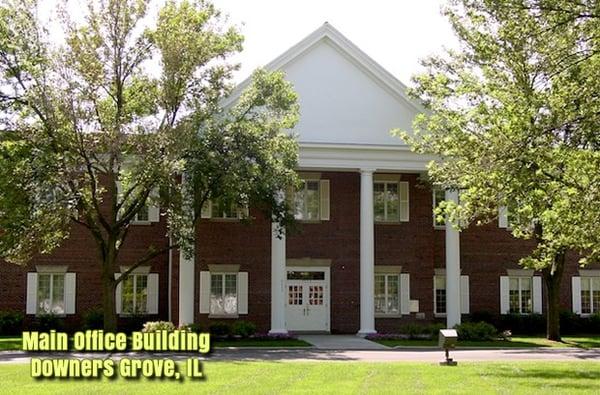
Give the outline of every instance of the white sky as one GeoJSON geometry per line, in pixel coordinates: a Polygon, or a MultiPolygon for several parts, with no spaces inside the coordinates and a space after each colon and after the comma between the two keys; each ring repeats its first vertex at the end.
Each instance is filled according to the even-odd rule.
{"type": "MultiPolygon", "coordinates": [[[[442,50],[443,46],[454,47],[457,41],[447,21],[439,12],[446,0],[311,0],[212,0],[213,4],[229,17],[229,22],[239,27],[245,38],[244,51],[231,59],[241,63],[241,68],[235,77],[236,82],[243,80],[256,68],[265,65],[315,30],[327,21],[392,74],[406,84],[410,84],[410,77],[420,70],[419,60],[442,50]]],[[[76,20],[80,17],[86,0],[67,0],[70,14],[76,20]]],[[[40,2],[42,15],[47,15],[60,0],[45,0],[40,2]]],[[[154,14],[162,1],[152,1],[150,14],[154,14]]],[[[60,29],[56,26],[50,30],[58,38],[60,29]]]]}
{"type": "Polygon", "coordinates": [[[456,46],[456,39],[447,20],[439,13],[444,0],[372,0],[368,1],[340,0],[212,0],[218,9],[229,15],[231,22],[239,26],[245,37],[244,52],[235,58],[242,63],[242,68],[236,77],[237,82],[246,77],[256,68],[266,64],[315,30],[326,21],[332,25],[387,70],[406,84],[410,83],[411,76],[419,71],[419,60],[441,50],[443,46],[456,46]]]}

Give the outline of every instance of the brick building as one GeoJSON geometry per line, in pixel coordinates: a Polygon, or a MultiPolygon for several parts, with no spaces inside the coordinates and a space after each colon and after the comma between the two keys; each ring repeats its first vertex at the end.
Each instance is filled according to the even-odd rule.
{"type": "MultiPolygon", "coordinates": [[[[528,314],[544,312],[544,295],[540,274],[518,267],[518,259],[531,251],[533,244],[511,237],[506,211],[500,213],[496,222],[459,233],[434,221],[432,210],[438,200],[458,198],[451,192],[432,191],[423,178],[429,158],[415,154],[389,131],[396,128],[410,130],[413,117],[423,109],[405,95],[406,87],[327,23],[266,66],[284,71],[300,96],[301,119],[295,130],[300,144],[299,172],[305,186],[294,195],[299,229],[280,238],[268,218],[250,207],[251,225],[238,221],[244,210],[220,207],[217,201],[206,207],[198,229],[194,259],[183,259],[176,250],[158,257],[142,268],[117,288],[117,311],[124,320],[133,314],[182,323],[243,319],[255,322],[260,330],[273,332],[308,331],[363,334],[392,331],[403,323],[421,320],[446,319],[450,326],[460,320],[461,315],[475,312],[528,314]]],[[[101,304],[100,270],[95,245],[89,233],[74,224],[70,239],[52,254],[34,259],[26,268],[0,262],[0,310],[22,310],[28,318],[50,312],[63,316],[76,327],[85,312],[101,304]]],[[[569,256],[562,291],[562,308],[584,315],[600,311],[600,270],[593,268],[579,269],[574,255],[569,256]]],[[[122,271],[152,244],[158,247],[168,245],[165,220],[155,206],[139,217],[120,256],[122,271]]],[[[232,102],[246,85],[244,81],[232,95],[232,102]]]]}

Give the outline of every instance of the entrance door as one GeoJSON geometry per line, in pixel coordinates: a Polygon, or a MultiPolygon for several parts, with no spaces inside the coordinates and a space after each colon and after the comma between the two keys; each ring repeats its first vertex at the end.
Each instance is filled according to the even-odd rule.
{"type": "Polygon", "coordinates": [[[324,268],[288,267],[287,274],[286,326],[289,331],[329,331],[329,267],[324,268]]]}

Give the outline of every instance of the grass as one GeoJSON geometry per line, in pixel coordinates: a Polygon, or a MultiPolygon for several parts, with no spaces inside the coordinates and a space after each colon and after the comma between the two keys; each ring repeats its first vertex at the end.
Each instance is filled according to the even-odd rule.
{"type": "MultiPolygon", "coordinates": [[[[578,337],[563,337],[562,342],[556,342],[548,340],[542,337],[526,336],[520,337],[513,337],[509,340],[483,341],[458,341],[458,348],[467,347],[493,347],[516,348],[529,348],[533,347],[558,348],[574,347],[587,349],[588,348],[600,348],[600,336],[578,337]]],[[[438,340],[410,340],[373,340],[376,342],[391,347],[438,347],[438,340]]]]}
{"type": "Polygon", "coordinates": [[[390,394],[394,393],[419,394],[473,393],[478,394],[498,393],[507,394],[597,394],[600,377],[600,362],[521,362],[499,363],[461,363],[456,367],[445,367],[434,364],[419,363],[309,362],[209,362],[204,363],[205,380],[196,381],[187,379],[180,381],[117,378],[113,380],[105,379],[36,380],[30,377],[28,364],[0,364],[0,381],[4,390],[18,390],[20,395],[33,394],[97,394],[111,393],[144,394],[193,393],[228,394],[232,393],[255,394],[294,394],[303,393],[336,394],[357,393],[390,394]]]}
{"type": "MultiPolygon", "coordinates": [[[[263,340],[243,339],[238,340],[218,340],[212,342],[212,348],[229,347],[308,347],[312,345],[300,339],[267,339],[263,340]]],[[[22,346],[21,336],[0,336],[0,351],[17,350],[21,350],[22,346]]]]}

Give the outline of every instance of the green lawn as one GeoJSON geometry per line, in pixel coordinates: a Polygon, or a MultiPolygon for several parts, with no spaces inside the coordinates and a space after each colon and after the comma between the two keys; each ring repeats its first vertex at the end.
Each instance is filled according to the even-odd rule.
{"type": "MultiPolygon", "coordinates": [[[[496,341],[482,341],[478,342],[472,341],[459,341],[458,347],[492,347],[521,348],[536,347],[559,348],[571,347],[586,348],[600,348],[600,336],[578,337],[563,337],[563,342],[558,342],[550,341],[542,337],[524,337],[514,337],[507,341],[500,340],[496,341]]],[[[437,340],[376,340],[376,342],[390,347],[424,347],[422,346],[435,347],[439,346],[437,340]]]]}
{"type": "Polygon", "coordinates": [[[293,394],[304,393],[325,394],[372,393],[376,394],[409,393],[428,394],[467,393],[486,394],[490,393],[513,394],[569,394],[598,393],[600,378],[600,362],[553,362],[461,363],[456,367],[446,367],[424,363],[384,363],[338,362],[299,363],[283,362],[208,362],[204,365],[205,380],[200,381],[133,380],[119,378],[112,380],[36,380],[29,377],[29,364],[9,365],[0,365],[0,380],[3,390],[8,392],[17,391],[21,394],[92,394],[115,393],[140,394],[197,393],[224,394],[293,394]]]}
{"type": "MultiPolygon", "coordinates": [[[[274,339],[260,340],[245,339],[241,340],[228,340],[212,341],[212,348],[227,347],[308,347],[312,345],[300,339],[274,339]]],[[[22,344],[20,336],[4,337],[0,337],[0,351],[5,350],[21,350],[22,344]]]]}

